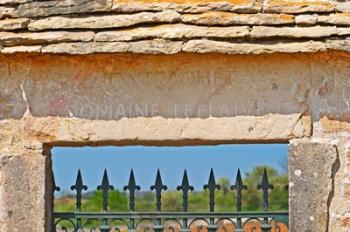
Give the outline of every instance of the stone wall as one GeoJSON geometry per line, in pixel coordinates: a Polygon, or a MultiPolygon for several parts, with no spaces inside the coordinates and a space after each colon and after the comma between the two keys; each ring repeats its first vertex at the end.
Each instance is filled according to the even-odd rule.
{"type": "Polygon", "coordinates": [[[289,143],[290,209],[290,231],[295,232],[346,232],[350,230],[350,77],[350,39],[350,2],[321,0],[217,0],[59,0],[44,1],[24,0],[0,0],[0,231],[49,231],[51,219],[51,159],[50,150],[53,146],[112,145],[195,145],[233,143],[289,143]]]}
{"type": "Polygon", "coordinates": [[[332,53],[249,55],[202,54],[150,55],[122,54],[71,55],[19,54],[0,56],[0,107],[0,187],[0,231],[48,231],[51,210],[50,151],[51,146],[112,145],[195,145],[230,143],[290,143],[290,187],[291,231],[330,231],[335,232],[348,231],[350,227],[349,202],[349,141],[350,122],[349,118],[350,80],[348,76],[350,69],[350,56],[346,53],[332,53]]]}

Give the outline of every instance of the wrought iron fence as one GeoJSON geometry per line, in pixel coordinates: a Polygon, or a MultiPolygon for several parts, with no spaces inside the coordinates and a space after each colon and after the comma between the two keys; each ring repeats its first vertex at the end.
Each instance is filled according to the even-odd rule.
{"type": "MultiPolygon", "coordinates": [[[[186,170],[184,172],[182,183],[177,190],[182,192],[182,212],[162,212],[162,192],[167,190],[167,186],[163,184],[159,169],[157,172],[155,184],[150,187],[150,190],[155,191],[156,200],[155,204],[156,212],[135,212],[135,196],[136,192],[141,190],[140,186],[136,184],[134,173],[131,171],[128,185],[124,186],[123,190],[129,192],[129,212],[108,212],[108,193],[114,190],[114,186],[110,184],[106,169],[104,172],[101,185],[97,186],[97,190],[102,192],[102,199],[101,212],[82,212],[82,196],[83,191],[87,191],[88,187],[83,182],[80,170],[78,172],[75,185],[71,186],[71,190],[76,191],[76,210],[73,212],[54,212],[53,215],[52,231],[96,231],[107,232],[114,231],[147,232],[212,232],[216,231],[227,232],[256,232],[260,231],[265,232],[283,232],[288,231],[288,212],[273,212],[269,211],[269,193],[273,188],[269,181],[269,179],[266,168],[262,174],[261,184],[257,185],[257,189],[262,191],[262,212],[242,212],[242,205],[243,191],[248,188],[242,181],[240,170],[238,168],[235,184],[231,186],[231,190],[235,192],[236,204],[234,212],[215,212],[215,192],[221,188],[216,182],[213,170],[211,169],[208,182],[202,187],[209,192],[209,212],[189,212],[188,208],[189,202],[189,192],[195,189],[190,185],[186,170]],[[93,221],[95,228],[90,228],[93,221]],[[64,222],[67,226],[59,226],[64,222]]],[[[61,189],[56,186],[53,173],[52,172],[53,193],[61,189]]]]}

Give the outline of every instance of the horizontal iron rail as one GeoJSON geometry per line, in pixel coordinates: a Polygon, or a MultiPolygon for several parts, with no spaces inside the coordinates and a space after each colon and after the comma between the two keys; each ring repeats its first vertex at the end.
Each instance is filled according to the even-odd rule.
{"type": "Polygon", "coordinates": [[[195,212],[124,212],[63,212],[55,212],[53,217],[57,219],[60,218],[104,218],[113,219],[117,218],[124,219],[155,219],[153,218],[162,219],[167,219],[171,218],[178,219],[187,218],[189,219],[204,218],[261,218],[265,217],[272,218],[277,218],[283,216],[288,216],[288,212],[274,212],[271,211],[267,212],[213,212],[209,213],[195,212]]]}

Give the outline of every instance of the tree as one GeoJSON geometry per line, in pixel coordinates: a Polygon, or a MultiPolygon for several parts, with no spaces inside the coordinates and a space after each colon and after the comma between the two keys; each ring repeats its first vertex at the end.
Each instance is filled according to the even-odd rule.
{"type": "Polygon", "coordinates": [[[244,179],[245,184],[248,185],[247,193],[245,193],[243,209],[247,211],[251,211],[262,210],[262,192],[257,190],[257,185],[261,183],[262,179],[262,174],[266,168],[270,183],[274,186],[274,190],[270,190],[269,198],[270,206],[270,210],[288,210],[288,193],[285,189],[285,187],[288,183],[288,177],[286,174],[280,175],[276,169],[266,166],[256,166],[251,172],[247,173],[244,179]]]}

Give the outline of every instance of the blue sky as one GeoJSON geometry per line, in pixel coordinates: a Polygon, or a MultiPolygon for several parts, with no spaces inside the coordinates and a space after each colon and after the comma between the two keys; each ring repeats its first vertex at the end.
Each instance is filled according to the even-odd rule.
{"type": "Polygon", "coordinates": [[[258,165],[268,165],[282,171],[280,162],[287,157],[288,151],[287,144],[265,144],[257,145],[230,145],[208,146],[164,147],[127,146],[123,147],[93,147],[73,148],[55,147],[53,150],[53,169],[57,185],[61,187],[65,192],[69,192],[69,188],[75,181],[77,170],[81,169],[84,182],[89,188],[89,190],[95,190],[96,186],[100,184],[104,168],[106,168],[108,172],[111,184],[120,189],[127,184],[131,168],[133,168],[137,183],[141,186],[141,190],[149,190],[149,186],[153,184],[155,179],[156,171],[159,168],[161,172],[163,181],[171,190],[180,184],[184,169],[187,169],[190,182],[197,190],[201,189],[208,179],[210,168],[214,168],[215,178],[226,177],[232,181],[239,167],[243,174],[258,165]]]}

